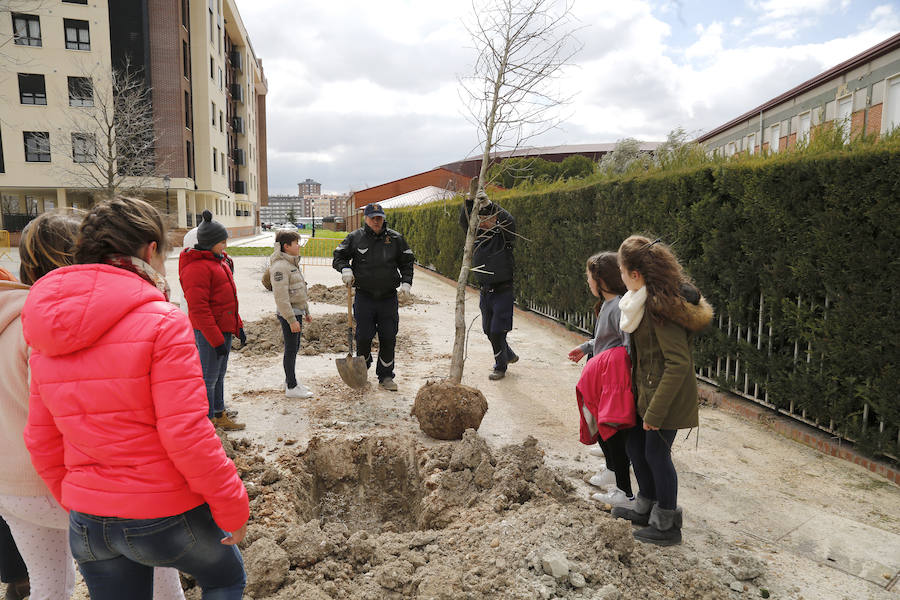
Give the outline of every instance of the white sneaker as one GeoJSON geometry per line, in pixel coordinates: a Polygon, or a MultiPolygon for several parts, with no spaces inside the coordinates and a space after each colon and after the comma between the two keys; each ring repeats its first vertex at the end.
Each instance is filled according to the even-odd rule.
{"type": "Polygon", "coordinates": [[[623,491],[616,487],[606,493],[595,493],[591,495],[591,499],[604,504],[608,504],[614,507],[630,507],[630,506],[634,499],[627,496],[623,491]]]}
{"type": "Polygon", "coordinates": [[[599,445],[595,444],[589,449],[589,453],[594,456],[599,457],[604,457],[604,454],[602,449],[599,445]]]}
{"type": "Polygon", "coordinates": [[[589,480],[590,485],[604,489],[616,484],[616,477],[614,472],[604,467],[593,476],[589,480]]]}
{"type": "Polygon", "coordinates": [[[295,387],[291,388],[286,388],[285,395],[289,398],[311,398],[314,394],[307,388],[303,384],[299,383],[295,387]]]}

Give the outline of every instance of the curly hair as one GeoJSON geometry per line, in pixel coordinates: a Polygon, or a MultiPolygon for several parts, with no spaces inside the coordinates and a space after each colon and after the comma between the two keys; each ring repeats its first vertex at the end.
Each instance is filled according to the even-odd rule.
{"type": "MultiPolygon", "coordinates": [[[[597,284],[598,290],[622,296],[628,291],[622,280],[618,265],[617,256],[615,252],[606,251],[595,254],[588,258],[586,264],[587,270],[591,277],[597,284]]],[[[602,298],[594,306],[595,317],[598,314],[603,302],[602,298]]]]}
{"type": "Polygon", "coordinates": [[[75,264],[74,249],[83,214],[79,211],[61,210],[45,212],[27,224],[23,231],[19,245],[20,267],[20,280],[29,286],[54,269],[75,264]]]}
{"type": "Polygon", "coordinates": [[[657,323],[671,319],[682,303],[682,284],[691,282],[671,248],[658,239],[653,240],[640,235],[632,235],[623,241],[618,250],[618,261],[628,271],[638,271],[643,277],[647,292],[646,310],[657,323]]]}
{"type": "Polygon", "coordinates": [[[140,248],[151,242],[157,242],[159,255],[166,253],[170,248],[166,226],[158,210],[144,200],[121,196],[117,196],[111,200],[98,203],[87,214],[82,224],[79,238],[75,248],[75,259],[78,264],[101,263],[107,256],[118,254],[129,256],[138,256],[140,248]]]}

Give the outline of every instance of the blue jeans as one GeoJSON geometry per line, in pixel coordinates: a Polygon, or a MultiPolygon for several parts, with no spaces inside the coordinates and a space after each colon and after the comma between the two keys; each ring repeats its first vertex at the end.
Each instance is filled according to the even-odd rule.
{"type": "Polygon", "coordinates": [[[213,520],[208,505],[203,504],[187,512],[169,517],[149,519],[128,519],[96,516],[70,511],[69,541],[72,552],[87,585],[92,600],[151,600],[153,592],[153,566],[175,568],[194,577],[202,590],[204,600],[236,600],[242,598],[246,579],[241,556],[237,546],[222,545],[220,541],[225,535],[213,520]]]}
{"type": "Polygon", "coordinates": [[[208,418],[223,414],[225,409],[224,398],[224,382],[233,333],[223,333],[226,352],[224,356],[219,357],[214,349],[199,330],[194,330],[195,338],[198,349],[207,396],[210,408],[208,418]]]}
{"type": "MultiPolygon", "coordinates": [[[[283,366],[285,374],[285,379],[287,388],[293,388],[297,386],[295,370],[297,355],[300,347],[301,337],[301,332],[295,333],[291,331],[290,324],[279,314],[277,317],[282,329],[284,341],[284,349],[283,366]]],[[[302,329],[302,317],[297,317],[302,329]]]]}

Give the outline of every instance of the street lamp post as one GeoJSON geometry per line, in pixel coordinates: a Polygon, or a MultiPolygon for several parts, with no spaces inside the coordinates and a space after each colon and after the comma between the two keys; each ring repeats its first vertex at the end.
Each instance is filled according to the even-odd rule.
{"type": "Polygon", "coordinates": [[[166,211],[167,217],[170,213],[169,196],[169,191],[170,187],[171,179],[169,175],[165,175],[163,179],[164,186],[165,190],[166,200],[166,211]]]}
{"type": "Polygon", "coordinates": [[[311,207],[312,222],[312,226],[311,237],[314,238],[315,236],[315,202],[316,201],[312,200],[310,201],[311,207]]]}

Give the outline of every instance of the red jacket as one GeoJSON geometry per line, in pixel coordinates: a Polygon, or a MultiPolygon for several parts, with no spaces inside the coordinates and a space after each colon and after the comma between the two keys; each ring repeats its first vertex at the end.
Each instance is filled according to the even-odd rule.
{"type": "Polygon", "coordinates": [[[187,301],[189,318],[194,329],[199,330],[210,345],[214,347],[224,344],[223,332],[238,334],[243,325],[238,312],[238,299],[232,271],[229,267],[227,254],[220,259],[210,251],[191,249],[186,249],[179,255],[179,277],[184,295],[187,301]]]}
{"type": "Polygon", "coordinates": [[[246,522],[249,514],[248,496],[233,462],[227,457],[208,417],[208,402],[195,341],[186,316],[174,305],[167,302],[161,292],[134,273],[108,265],[91,264],[57,268],[33,285],[22,312],[23,333],[30,348],[31,386],[28,419],[23,436],[36,469],[62,507],[96,515],[129,518],[157,518],[179,514],[207,502],[217,524],[227,531],[234,531],[246,522]]]}
{"type": "Polygon", "coordinates": [[[636,409],[631,383],[631,362],[625,347],[620,346],[609,349],[590,359],[584,369],[576,386],[576,396],[580,419],[580,442],[588,445],[596,443],[598,434],[605,440],[621,429],[632,427],[636,424],[636,409]]]}

